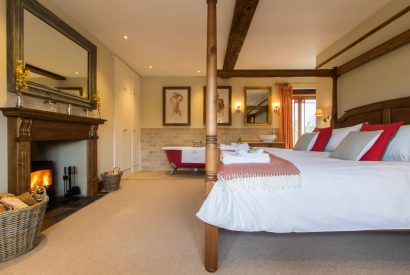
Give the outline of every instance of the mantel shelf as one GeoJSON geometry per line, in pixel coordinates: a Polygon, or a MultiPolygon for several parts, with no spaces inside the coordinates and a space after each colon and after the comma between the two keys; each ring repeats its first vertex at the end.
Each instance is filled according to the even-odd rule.
{"type": "Polygon", "coordinates": [[[86,117],[82,116],[71,115],[60,113],[33,109],[25,108],[10,107],[0,108],[4,116],[9,117],[16,117],[34,119],[39,120],[58,121],[76,123],[94,125],[98,124],[102,124],[106,122],[106,120],[97,118],[86,117]]]}

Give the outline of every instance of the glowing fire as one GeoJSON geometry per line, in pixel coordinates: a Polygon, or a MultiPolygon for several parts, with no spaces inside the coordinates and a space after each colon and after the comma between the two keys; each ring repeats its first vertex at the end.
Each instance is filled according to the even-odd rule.
{"type": "Polygon", "coordinates": [[[31,191],[33,191],[38,186],[43,186],[46,188],[48,188],[52,183],[52,174],[51,170],[40,170],[31,173],[31,185],[30,183],[31,191]]]}

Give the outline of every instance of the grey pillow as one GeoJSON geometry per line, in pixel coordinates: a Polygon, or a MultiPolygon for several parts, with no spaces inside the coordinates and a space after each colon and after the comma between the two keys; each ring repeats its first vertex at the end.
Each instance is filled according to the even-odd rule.
{"type": "Polygon", "coordinates": [[[389,144],[383,157],[383,161],[393,161],[410,162],[410,125],[402,125],[394,137],[389,144]]]}
{"type": "Polygon", "coordinates": [[[351,132],[350,132],[341,142],[336,148],[330,155],[330,157],[345,160],[360,160],[365,153],[372,147],[379,137],[384,130],[380,130],[378,131],[351,132]]]}
{"type": "Polygon", "coordinates": [[[296,144],[293,149],[293,150],[300,151],[310,151],[313,147],[317,139],[319,132],[314,132],[310,133],[306,133],[301,136],[298,140],[296,144]]]}

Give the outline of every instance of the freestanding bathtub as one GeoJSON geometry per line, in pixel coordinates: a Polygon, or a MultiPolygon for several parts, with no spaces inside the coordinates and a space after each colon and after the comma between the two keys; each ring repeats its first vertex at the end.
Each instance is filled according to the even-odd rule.
{"type": "Polygon", "coordinates": [[[187,147],[181,146],[183,147],[165,147],[161,148],[166,154],[169,162],[172,168],[171,174],[175,174],[178,168],[192,168],[196,172],[201,168],[205,168],[205,147],[187,147]]]}

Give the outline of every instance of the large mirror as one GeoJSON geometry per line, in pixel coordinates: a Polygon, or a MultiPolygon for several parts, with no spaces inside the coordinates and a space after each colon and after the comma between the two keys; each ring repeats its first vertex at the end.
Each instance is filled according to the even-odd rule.
{"type": "Polygon", "coordinates": [[[89,108],[95,108],[93,98],[96,88],[96,46],[35,0],[7,0],[8,18],[8,91],[16,92],[15,77],[15,70],[18,60],[23,60],[30,72],[27,91],[23,91],[23,94],[54,101],[66,103],[89,108]]]}
{"type": "Polygon", "coordinates": [[[271,125],[271,87],[244,87],[245,108],[244,112],[245,116],[245,125],[271,125]]]}

